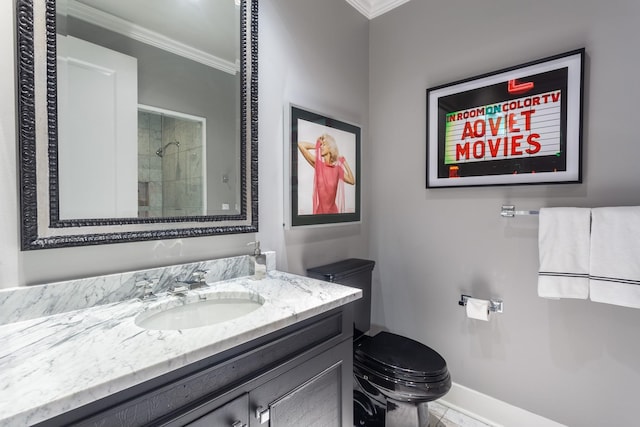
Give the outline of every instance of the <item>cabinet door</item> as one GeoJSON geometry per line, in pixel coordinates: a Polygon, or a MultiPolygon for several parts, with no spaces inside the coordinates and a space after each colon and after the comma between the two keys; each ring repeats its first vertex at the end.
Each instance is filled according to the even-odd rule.
{"type": "Polygon", "coordinates": [[[350,359],[351,341],[348,341],[303,363],[269,382],[251,391],[250,398],[255,415],[251,417],[251,426],[270,427],[339,427],[343,425],[343,421],[352,419],[351,411],[352,405],[351,385],[352,367],[350,359]]]}
{"type": "Polygon", "coordinates": [[[283,427],[306,426],[315,426],[319,427],[340,426],[341,406],[340,382],[341,370],[341,364],[338,363],[319,374],[270,405],[271,426],[283,427]]]}
{"type": "Polygon", "coordinates": [[[248,409],[249,401],[248,394],[245,394],[218,408],[198,419],[185,425],[185,427],[247,427],[248,423],[248,409]]]}

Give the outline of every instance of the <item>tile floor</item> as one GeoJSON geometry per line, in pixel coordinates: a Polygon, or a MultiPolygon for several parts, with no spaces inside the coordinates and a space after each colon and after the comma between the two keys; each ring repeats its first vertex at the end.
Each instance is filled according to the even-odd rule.
{"type": "Polygon", "coordinates": [[[490,427],[488,424],[481,422],[441,404],[436,401],[428,403],[430,415],[429,427],[490,427]]]}
{"type": "MultiPolygon", "coordinates": [[[[492,427],[492,425],[487,424],[446,406],[436,401],[428,403],[429,412],[430,414],[428,427],[492,427]]],[[[363,424],[353,427],[372,427],[363,424]]],[[[396,427],[394,426],[386,426],[389,427],[396,427]]],[[[375,423],[376,426],[380,424],[375,423]]]]}

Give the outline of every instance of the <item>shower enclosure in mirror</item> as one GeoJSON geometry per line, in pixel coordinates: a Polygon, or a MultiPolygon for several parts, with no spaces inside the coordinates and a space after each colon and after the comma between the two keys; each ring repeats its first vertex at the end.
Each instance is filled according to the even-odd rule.
{"type": "Polygon", "coordinates": [[[19,113],[20,117],[21,203],[23,218],[22,249],[32,249],[257,231],[257,0],[212,0],[205,2],[178,2],[167,0],[49,0],[43,1],[17,0],[19,113]]]}
{"type": "MultiPolygon", "coordinates": [[[[206,119],[162,110],[139,107],[138,112],[138,122],[137,145],[138,149],[137,180],[138,195],[137,206],[138,217],[145,218],[207,215],[207,179],[203,161],[206,157],[206,119]]],[[[225,188],[229,194],[225,195],[220,194],[218,198],[224,201],[220,209],[229,209],[230,204],[227,200],[235,198],[230,184],[225,188]]]]}

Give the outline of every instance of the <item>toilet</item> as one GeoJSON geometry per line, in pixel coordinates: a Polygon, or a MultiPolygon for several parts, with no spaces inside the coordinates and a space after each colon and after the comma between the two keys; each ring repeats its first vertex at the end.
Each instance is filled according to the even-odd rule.
{"type": "Polygon", "coordinates": [[[366,334],[370,328],[371,300],[371,279],[375,261],[354,258],[308,269],[306,273],[309,277],[342,284],[363,290],[363,298],[354,302],[354,426],[379,427],[427,427],[429,422],[428,402],[438,399],[445,395],[451,388],[451,378],[444,358],[431,348],[412,339],[388,332],[380,332],[372,336],[366,334]]]}

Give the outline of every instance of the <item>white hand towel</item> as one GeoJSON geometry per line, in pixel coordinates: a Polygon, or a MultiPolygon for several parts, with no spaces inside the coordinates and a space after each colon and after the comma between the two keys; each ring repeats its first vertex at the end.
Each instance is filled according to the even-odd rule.
{"type": "Polygon", "coordinates": [[[586,299],[589,295],[590,227],[590,209],[584,208],[566,207],[568,208],[544,208],[540,210],[539,221],[539,257],[538,296],[548,298],[567,298],[586,299]]]}
{"type": "Polygon", "coordinates": [[[592,214],[591,256],[590,277],[590,297],[592,301],[606,303],[635,308],[640,308],[640,207],[630,207],[593,208],[592,214]]]}

